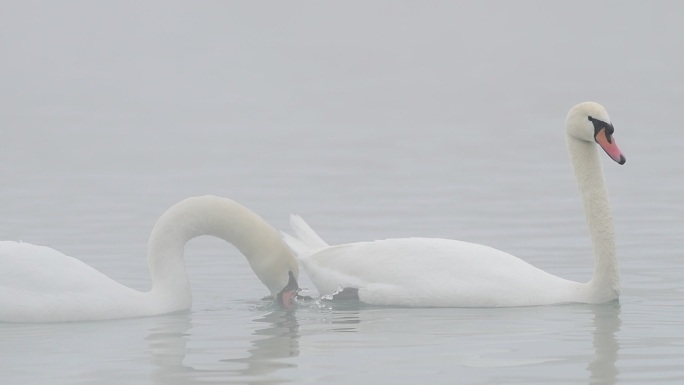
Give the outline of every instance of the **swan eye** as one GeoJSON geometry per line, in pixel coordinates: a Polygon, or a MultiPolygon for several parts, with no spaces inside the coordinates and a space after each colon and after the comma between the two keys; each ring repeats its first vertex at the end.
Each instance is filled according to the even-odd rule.
{"type": "Polygon", "coordinates": [[[588,120],[592,122],[594,126],[594,139],[598,136],[601,130],[605,129],[605,136],[608,143],[612,143],[612,136],[614,132],[614,128],[612,124],[606,122],[589,116],[588,120]]]}
{"type": "Polygon", "coordinates": [[[595,137],[601,129],[605,129],[606,131],[606,135],[609,136],[613,134],[614,133],[614,129],[613,125],[601,120],[593,118],[592,116],[588,116],[588,120],[592,122],[594,126],[595,132],[595,137]]]}

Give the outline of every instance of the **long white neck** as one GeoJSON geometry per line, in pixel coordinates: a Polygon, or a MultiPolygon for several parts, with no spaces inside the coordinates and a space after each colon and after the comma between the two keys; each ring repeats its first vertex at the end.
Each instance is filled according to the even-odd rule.
{"type": "Polygon", "coordinates": [[[279,232],[255,213],[229,199],[212,196],[190,197],[169,208],[157,221],[152,231],[148,245],[148,259],[152,280],[152,289],[150,293],[154,299],[155,306],[160,306],[168,312],[189,307],[192,301],[190,288],[183,259],[185,244],[193,238],[204,235],[210,235],[221,238],[232,244],[244,254],[255,273],[274,295],[284,288],[289,280],[289,271],[298,277],[298,269],[296,261],[283,241],[279,232]]]}
{"type": "Polygon", "coordinates": [[[567,134],[566,139],[569,153],[582,199],[587,222],[592,242],[595,259],[595,267],[592,279],[588,284],[591,296],[597,301],[607,301],[618,297],[620,289],[612,217],[606,185],[604,179],[599,157],[598,146],[591,142],[581,141],[567,134]]]}

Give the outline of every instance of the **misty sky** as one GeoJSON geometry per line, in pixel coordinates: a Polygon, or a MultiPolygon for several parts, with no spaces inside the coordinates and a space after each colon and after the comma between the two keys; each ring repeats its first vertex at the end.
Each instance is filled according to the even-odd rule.
{"type": "Polygon", "coordinates": [[[225,127],[264,126],[342,128],[346,125],[388,126],[449,125],[486,118],[489,113],[509,114],[513,111],[558,117],[573,103],[587,99],[601,100],[614,107],[638,97],[656,106],[663,89],[676,93],[672,80],[681,81],[681,6],[664,2],[504,2],[393,2],[389,1],[329,2],[302,1],[288,2],[136,2],[45,1],[41,2],[4,2],[0,7],[0,43],[3,57],[0,61],[0,123],[4,132],[40,125],[99,128],[207,125],[225,127]]]}

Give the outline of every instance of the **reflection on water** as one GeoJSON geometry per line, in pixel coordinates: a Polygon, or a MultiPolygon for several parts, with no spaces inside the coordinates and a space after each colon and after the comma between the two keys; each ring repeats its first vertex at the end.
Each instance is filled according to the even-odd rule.
{"type": "Polygon", "coordinates": [[[375,308],[350,304],[301,307],[295,312],[275,311],[250,319],[252,330],[248,346],[243,352],[227,349],[231,342],[227,339],[218,354],[225,357],[216,359],[211,370],[188,364],[192,355],[201,354],[202,348],[190,349],[186,346],[191,339],[202,345],[193,334],[193,322],[189,315],[162,318],[151,328],[147,339],[152,363],[156,368],[151,376],[156,384],[190,384],[226,381],[254,384],[278,384],[291,381],[292,369],[301,370],[310,365],[319,368],[331,365],[326,356],[336,357],[333,366],[345,361],[355,366],[360,373],[391,364],[395,368],[384,376],[400,376],[404,370],[408,380],[413,372],[438,367],[450,376],[481,379],[486,383],[496,383],[512,375],[536,372],[550,382],[560,381],[568,375],[561,368],[584,363],[587,371],[585,376],[576,370],[565,379],[595,384],[618,384],[619,339],[621,306],[618,301],[603,305],[576,305],[514,309],[407,309],[375,308]],[[377,356],[373,361],[358,353],[370,350],[392,351],[393,362],[377,356]],[[567,351],[578,341],[591,341],[592,355],[583,354],[576,350],[567,351]],[[544,355],[540,355],[550,344],[555,347],[544,355]],[[589,322],[580,327],[579,321],[585,319],[589,322]],[[302,319],[307,326],[302,332],[302,319]],[[301,360],[302,351],[309,353],[301,360]],[[299,349],[303,343],[308,349],[299,349]]]}
{"type": "Polygon", "coordinates": [[[620,344],[615,334],[620,330],[621,321],[620,316],[620,304],[617,300],[608,304],[591,306],[594,314],[594,330],[593,335],[594,359],[589,363],[588,368],[590,375],[590,384],[616,384],[619,371],[616,366],[619,354],[620,344]]]}
{"type": "Polygon", "coordinates": [[[148,343],[150,351],[150,358],[151,364],[155,366],[152,376],[155,384],[175,384],[185,383],[185,378],[179,375],[192,371],[192,369],[184,366],[183,362],[186,356],[189,352],[186,346],[186,339],[187,333],[192,327],[190,315],[180,315],[168,317],[160,317],[160,322],[151,328],[146,339],[148,343]]]}
{"type": "MultiPolygon", "coordinates": [[[[302,343],[311,349],[324,352],[332,346],[337,350],[335,357],[344,357],[355,370],[373,372],[373,365],[386,366],[391,362],[392,370],[384,375],[387,381],[398,380],[406,384],[417,373],[430,368],[439,371],[446,378],[460,378],[466,383],[505,383],[512,378],[527,377],[529,383],[567,383],[616,384],[618,380],[617,364],[619,357],[620,304],[616,302],[603,305],[561,305],[557,306],[507,309],[441,309],[353,308],[339,309],[333,305],[326,314],[327,331],[335,331],[338,336],[304,338],[302,343]],[[392,352],[387,358],[379,357],[370,364],[367,359],[357,357],[357,352],[392,352]]],[[[300,365],[318,358],[306,356],[300,365]]]]}
{"type": "MultiPolygon", "coordinates": [[[[427,360],[448,358],[452,371],[488,370],[495,367],[501,370],[518,370],[525,367],[534,368],[549,364],[574,361],[558,352],[541,357],[535,354],[536,349],[512,348],[521,335],[529,335],[532,342],[541,337],[547,342],[564,343],[567,336],[563,331],[563,325],[574,324],[583,315],[593,315],[593,319],[578,336],[583,340],[592,335],[593,356],[586,358],[589,384],[617,384],[619,371],[616,365],[619,356],[620,344],[617,337],[621,324],[621,307],[618,301],[604,305],[574,305],[545,308],[513,309],[481,309],[447,312],[435,309],[431,316],[414,309],[376,309],[350,304],[331,305],[322,307],[318,304],[296,310],[304,317],[322,319],[325,330],[340,333],[340,337],[331,337],[324,344],[328,350],[334,344],[338,359],[359,359],[356,353],[372,347],[394,352],[399,357],[405,354],[413,366],[427,360]],[[548,330],[539,330],[536,322],[549,322],[553,319],[564,320],[558,330],[550,334],[548,330]],[[488,327],[490,322],[497,326],[507,322],[510,328],[493,330],[488,327]],[[453,350],[445,356],[439,354],[442,344],[453,350]],[[459,340],[463,346],[455,350],[451,340],[459,340]],[[423,349],[436,357],[419,355],[423,349]],[[454,330],[445,329],[445,324],[453,324],[454,330]]],[[[298,361],[287,359],[300,356],[300,343],[308,344],[313,350],[320,350],[315,331],[320,324],[307,333],[312,339],[301,338],[300,323],[296,312],[277,310],[250,320],[254,328],[249,340],[249,345],[244,354],[222,347],[212,369],[199,368],[187,363],[189,357],[201,350],[188,348],[188,341],[193,339],[193,322],[190,315],[181,315],[158,318],[158,322],[150,328],[146,340],[149,346],[150,360],[154,367],[152,379],[155,384],[194,384],[229,380],[252,384],[278,384],[291,381],[282,371],[299,367],[298,361]]],[[[492,374],[490,380],[499,381],[501,374],[492,374]]],[[[372,363],[364,359],[358,370],[372,363]]],[[[371,365],[385,365],[381,359],[371,365]]],[[[318,359],[309,355],[306,361],[318,359]]],[[[226,345],[230,345],[230,340],[225,340],[226,345]]]]}
{"type": "Polygon", "coordinates": [[[251,343],[252,347],[248,349],[246,357],[221,359],[220,362],[241,364],[241,369],[220,369],[214,370],[196,369],[184,363],[186,357],[192,353],[187,346],[187,339],[192,336],[191,330],[193,326],[190,316],[177,316],[160,319],[159,323],[151,328],[147,340],[150,348],[151,362],[156,368],[151,376],[155,384],[188,384],[210,382],[227,379],[252,384],[278,384],[285,381],[274,374],[281,369],[296,367],[296,364],[278,360],[299,355],[299,325],[293,312],[275,311],[252,321],[264,325],[253,333],[251,343]]]}
{"type": "MultiPolygon", "coordinates": [[[[625,345],[642,346],[642,342],[626,343],[622,338],[624,308],[631,306],[616,302],[603,305],[576,305],[511,309],[402,309],[344,305],[321,308],[299,308],[295,312],[252,310],[248,317],[235,317],[235,308],[209,317],[194,313],[120,321],[47,325],[0,324],[0,351],[8,352],[0,362],[1,383],[77,383],[79,379],[116,379],[123,383],[128,379],[149,375],[149,382],[156,384],[195,384],[218,383],[279,384],[299,381],[304,374],[313,376],[312,383],[319,383],[330,376],[345,373],[345,382],[369,382],[419,383],[419,373],[431,372],[431,383],[449,383],[445,379],[462,378],[464,383],[505,383],[512,378],[526,378],[530,384],[563,383],[617,384],[635,370],[645,377],[653,374],[643,367],[643,357],[621,352],[625,345]]],[[[673,361],[681,359],[672,351],[661,352],[662,356],[673,361]]],[[[676,376],[681,373],[674,367],[658,375],[676,376]]],[[[641,325],[657,332],[651,325],[641,325]]]]}
{"type": "Polygon", "coordinates": [[[280,359],[299,356],[299,325],[293,311],[275,311],[260,318],[255,319],[254,322],[265,323],[265,327],[254,331],[253,336],[266,338],[256,338],[251,341],[252,347],[248,350],[249,356],[243,358],[222,360],[226,362],[237,362],[247,364],[246,368],[239,370],[238,374],[249,378],[256,377],[256,379],[248,382],[255,384],[273,384],[283,382],[268,376],[283,368],[297,367],[296,365],[288,362],[277,361],[280,359]],[[260,381],[261,377],[267,378],[260,381]]]}

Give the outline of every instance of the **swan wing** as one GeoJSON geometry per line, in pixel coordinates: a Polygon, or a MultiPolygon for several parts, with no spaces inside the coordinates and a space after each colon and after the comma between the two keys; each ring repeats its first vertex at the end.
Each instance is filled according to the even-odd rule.
{"type": "Polygon", "coordinates": [[[570,298],[579,284],[549,274],[512,255],[484,245],[445,239],[405,238],[347,244],[328,247],[300,257],[303,266],[322,295],[328,295],[342,288],[357,288],[360,300],[369,304],[409,306],[472,307],[522,306],[564,302],[563,298],[570,298]]]}

